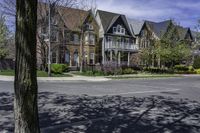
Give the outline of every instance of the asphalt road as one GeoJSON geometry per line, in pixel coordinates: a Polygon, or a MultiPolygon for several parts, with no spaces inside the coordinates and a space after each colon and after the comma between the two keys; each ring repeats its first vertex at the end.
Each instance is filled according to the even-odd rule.
{"type": "MultiPolygon", "coordinates": [[[[38,84],[39,88],[39,92],[54,92],[63,94],[74,95],[84,95],[84,94],[92,96],[116,95],[127,96],[145,97],[147,96],[156,95],[167,96],[175,98],[186,98],[190,100],[193,100],[200,101],[200,77],[186,77],[182,78],[174,78],[152,79],[140,79],[118,80],[114,80],[103,82],[85,82],[81,81],[67,82],[39,82],[38,84]]],[[[6,82],[0,81],[0,92],[13,92],[13,82],[6,82]]]]}

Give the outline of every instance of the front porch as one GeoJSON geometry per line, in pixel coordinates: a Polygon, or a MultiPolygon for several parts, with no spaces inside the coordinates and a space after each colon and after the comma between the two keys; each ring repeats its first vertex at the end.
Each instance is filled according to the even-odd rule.
{"type": "Polygon", "coordinates": [[[132,52],[130,51],[118,51],[112,50],[109,50],[105,51],[105,62],[103,63],[110,62],[114,62],[118,64],[120,66],[130,66],[130,61],[132,52]]]}

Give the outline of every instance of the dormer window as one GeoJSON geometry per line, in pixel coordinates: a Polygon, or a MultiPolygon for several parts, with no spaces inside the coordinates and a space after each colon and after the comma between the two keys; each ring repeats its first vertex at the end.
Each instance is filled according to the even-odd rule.
{"type": "Polygon", "coordinates": [[[119,24],[117,27],[117,32],[120,33],[121,31],[121,26],[119,24]]]}
{"type": "Polygon", "coordinates": [[[117,25],[117,27],[113,27],[113,33],[117,34],[121,34],[125,35],[125,27],[124,29],[121,25],[117,25]]]}
{"type": "Polygon", "coordinates": [[[113,27],[113,33],[116,33],[116,27],[113,27]]]}

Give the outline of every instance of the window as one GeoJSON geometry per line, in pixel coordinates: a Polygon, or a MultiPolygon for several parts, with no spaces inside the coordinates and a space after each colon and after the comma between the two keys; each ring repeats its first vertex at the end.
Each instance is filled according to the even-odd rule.
{"type": "Polygon", "coordinates": [[[64,32],[64,41],[65,43],[69,43],[70,41],[70,34],[66,29],[64,32]]]}
{"type": "Polygon", "coordinates": [[[107,44],[107,48],[111,48],[112,42],[112,37],[111,36],[107,36],[106,39],[107,44]]]}
{"type": "Polygon", "coordinates": [[[52,63],[56,63],[56,56],[57,56],[55,51],[54,53],[53,51],[52,56],[52,63]]]}
{"type": "Polygon", "coordinates": [[[92,33],[90,36],[90,44],[94,45],[95,43],[95,37],[92,33]]]}
{"type": "Polygon", "coordinates": [[[93,30],[93,25],[90,24],[89,27],[90,30],[93,30]]]}
{"type": "Polygon", "coordinates": [[[89,40],[89,33],[85,33],[85,42],[88,42],[89,40]]]}
{"type": "Polygon", "coordinates": [[[94,54],[95,53],[90,53],[90,64],[94,64],[94,56],[95,58],[94,54]]]}
{"type": "Polygon", "coordinates": [[[123,27],[121,25],[117,25],[117,27],[113,27],[113,33],[118,34],[125,34],[125,28],[121,28],[123,27]]]}
{"type": "Polygon", "coordinates": [[[78,50],[76,49],[73,56],[73,64],[74,66],[78,66],[79,60],[78,50]]]}
{"type": "Polygon", "coordinates": [[[116,33],[116,27],[113,27],[113,33],[116,33]]]}
{"type": "Polygon", "coordinates": [[[88,23],[86,25],[86,29],[89,30],[93,30],[94,29],[93,25],[92,25],[88,23]]]}
{"type": "Polygon", "coordinates": [[[121,31],[121,26],[119,24],[117,27],[117,32],[120,33],[121,31]]]}
{"type": "Polygon", "coordinates": [[[125,29],[123,27],[121,30],[122,35],[123,34],[125,34],[125,29]]]}
{"type": "Polygon", "coordinates": [[[56,29],[52,29],[51,40],[51,41],[56,42],[58,41],[58,31],[56,29]]]}
{"type": "Polygon", "coordinates": [[[79,35],[78,34],[74,34],[73,37],[73,41],[75,44],[79,44],[79,35]]]}
{"type": "Polygon", "coordinates": [[[67,49],[65,53],[65,63],[70,64],[70,53],[68,49],[67,49]]]}

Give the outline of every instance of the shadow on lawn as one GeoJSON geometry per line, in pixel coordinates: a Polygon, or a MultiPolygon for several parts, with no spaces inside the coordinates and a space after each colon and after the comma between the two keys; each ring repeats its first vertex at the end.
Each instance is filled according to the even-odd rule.
{"type": "MultiPolygon", "coordinates": [[[[42,133],[58,133],[62,132],[71,133],[80,133],[78,132],[87,133],[139,133],[200,133],[200,103],[193,101],[179,99],[173,99],[169,97],[155,96],[144,98],[125,97],[117,96],[94,97],[86,96],[70,96],[62,94],[44,92],[39,94],[39,109],[40,125],[42,133]]],[[[13,132],[13,113],[12,108],[13,95],[6,93],[0,93],[0,129],[9,130],[7,131],[13,132]]]]}

